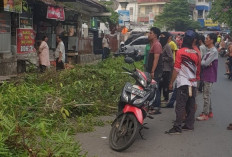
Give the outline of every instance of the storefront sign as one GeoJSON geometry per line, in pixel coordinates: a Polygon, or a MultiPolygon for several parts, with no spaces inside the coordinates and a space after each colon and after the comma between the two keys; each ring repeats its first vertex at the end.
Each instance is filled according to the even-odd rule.
{"type": "Polygon", "coordinates": [[[17,53],[21,54],[35,52],[34,46],[35,40],[35,35],[33,29],[17,29],[17,53]]]}
{"type": "Polygon", "coordinates": [[[14,12],[21,13],[22,13],[22,0],[4,0],[4,11],[14,12]]]}
{"type": "Polygon", "coordinates": [[[54,19],[62,21],[66,20],[65,19],[64,9],[62,8],[56,7],[48,6],[47,11],[47,18],[50,19],[54,19]]]}
{"type": "Polygon", "coordinates": [[[219,23],[217,22],[213,22],[210,18],[209,20],[205,20],[204,23],[206,27],[214,27],[219,25],[219,23]]]}
{"type": "Polygon", "coordinates": [[[10,14],[8,13],[0,13],[0,33],[10,33],[11,29],[11,27],[10,14]]]}
{"type": "Polygon", "coordinates": [[[20,28],[32,28],[32,24],[33,24],[32,18],[22,17],[20,17],[20,28]]]}
{"type": "Polygon", "coordinates": [[[119,17],[119,25],[122,26],[129,26],[130,24],[130,11],[128,10],[120,10],[118,11],[119,17]]]}
{"type": "Polygon", "coordinates": [[[97,19],[93,17],[91,20],[91,28],[94,29],[98,29],[97,19]]]}

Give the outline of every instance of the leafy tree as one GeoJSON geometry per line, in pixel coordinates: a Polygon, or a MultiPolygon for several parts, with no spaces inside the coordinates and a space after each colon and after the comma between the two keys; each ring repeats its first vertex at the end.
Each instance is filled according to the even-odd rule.
{"type": "Polygon", "coordinates": [[[190,5],[187,0],[170,0],[170,2],[167,2],[164,6],[163,13],[160,15],[156,17],[155,23],[154,25],[161,28],[165,26],[168,29],[166,30],[171,30],[175,29],[177,31],[184,31],[189,28],[191,28],[195,29],[200,28],[200,26],[199,22],[194,21],[190,19],[190,15],[192,15],[191,11],[190,10],[190,5]]]}
{"type": "Polygon", "coordinates": [[[101,21],[106,22],[110,23],[109,24],[110,29],[112,33],[114,33],[116,29],[116,25],[118,24],[118,20],[119,16],[117,12],[115,12],[113,8],[112,8],[114,4],[114,2],[112,1],[101,1],[100,3],[104,5],[111,14],[111,16],[109,17],[104,17],[101,18],[100,17],[101,21]]]}
{"type": "Polygon", "coordinates": [[[226,23],[232,30],[232,17],[231,19],[232,12],[232,0],[216,0],[216,1],[212,3],[212,9],[210,10],[209,17],[214,21],[218,21],[220,23],[226,23]]]}

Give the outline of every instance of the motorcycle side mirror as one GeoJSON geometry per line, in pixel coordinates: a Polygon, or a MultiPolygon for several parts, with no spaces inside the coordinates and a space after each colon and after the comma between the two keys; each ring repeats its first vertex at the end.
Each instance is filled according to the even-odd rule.
{"type": "Polygon", "coordinates": [[[124,60],[125,62],[129,64],[133,64],[134,62],[134,60],[130,57],[126,57],[124,60]]]}

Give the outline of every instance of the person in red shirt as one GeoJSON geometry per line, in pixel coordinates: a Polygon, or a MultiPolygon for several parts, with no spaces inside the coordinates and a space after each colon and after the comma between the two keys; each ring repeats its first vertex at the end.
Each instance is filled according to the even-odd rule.
{"type": "MultiPolygon", "coordinates": [[[[163,71],[162,51],[162,46],[158,39],[161,33],[160,29],[155,27],[152,27],[150,30],[150,32],[148,38],[151,43],[151,47],[148,58],[148,64],[147,69],[148,67],[148,72],[150,73],[152,78],[156,81],[158,86],[159,86],[159,83],[162,76],[163,71]]],[[[157,92],[156,99],[153,105],[153,107],[158,107],[158,109],[151,111],[151,114],[158,114],[160,109],[161,102],[161,98],[159,90],[155,91],[157,92]]]]}
{"type": "Polygon", "coordinates": [[[198,53],[193,47],[194,39],[196,35],[195,31],[189,30],[185,32],[185,36],[183,40],[183,44],[181,49],[179,50],[178,50],[176,58],[173,72],[169,87],[170,90],[173,89],[173,84],[176,79],[177,85],[177,86],[176,109],[175,107],[176,115],[176,119],[173,127],[169,130],[164,133],[171,134],[179,134],[184,130],[193,130],[194,128],[195,114],[195,99],[196,95],[197,79],[197,74],[200,73],[200,69],[198,67],[200,63],[200,59],[198,53]],[[182,127],[183,118],[185,114],[185,111],[188,111],[187,116],[185,120],[185,125],[182,127]]]}
{"type": "Polygon", "coordinates": [[[180,34],[178,34],[176,38],[176,42],[179,49],[182,48],[183,39],[182,38],[180,34]]]}

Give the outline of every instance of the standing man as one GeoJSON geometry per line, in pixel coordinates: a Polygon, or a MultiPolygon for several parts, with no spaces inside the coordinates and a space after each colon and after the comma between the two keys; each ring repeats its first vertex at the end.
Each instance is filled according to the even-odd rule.
{"type": "Polygon", "coordinates": [[[173,127],[168,131],[165,132],[168,134],[179,134],[184,130],[192,130],[194,129],[195,113],[195,99],[196,95],[197,79],[197,73],[201,69],[197,68],[200,63],[198,52],[193,49],[193,44],[195,36],[195,32],[191,30],[187,30],[189,31],[186,31],[185,36],[183,40],[183,44],[181,49],[177,52],[176,59],[173,72],[171,81],[170,82],[169,89],[173,89],[173,84],[176,79],[177,81],[177,86],[176,107],[176,120],[173,127]],[[185,120],[185,124],[182,128],[183,117],[187,114],[187,116],[185,120]],[[188,110],[188,113],[184,112],[188,110]]]}
{"type": "Polygon", "coordinates": [[[103,51],[102,56],[102,60],[106,59],[107,57],[108,59],[109,51],[109,39],[105,37],[105,34],[103,33],[102,45],[103,51]]]}
{"type": "Polygon", "coordinates": [[[172,40],[173,36],[172,38],[172,35],[171,35],[168,40],[168,42],[170,46],[173,53],[173,59],[175,63],[176,50],[177,52],[178,49],[176,43],[172,40]]]}
{"type": "Polygon", "coordinates": [[[61,70],[66,68],[64,68],[65,58],[65,47],[60,35],[59,34],[56,38],[56,40],[58,44],[55,52],[56,62],[56,70],[61,70]]]}
{"type": "MultiPolygon", "coordinates": [[[[206,53],[207,53],[205,43],[205,37],[202,35],[200,35],[199,38],[199,45],[201,46],[199,46],[201,54],[202,59],[206,53]]],[[[203,90],[204,83],[203,82],[201,78],[202,78],[202,76],[203,68],[201,67],[200,81],[198,89],[199,92],[202,92],[203,90]]]]}
{"type": "Polygon", "coordinates": [[[162,103],[167,103],[169,99],[169,86],[170,78],[173,67],[173,53],[170,46],[168,42],[168,40],[171,35],[170,33],[166,32],[162,32],[160,36],[160,42],[162,46],[163,50],[162,54],[163,66],[163,71],[162,78],[159,85],[160,85],[159,88],[160,94],[162,89],[163,91],[164,100],[162,100],[162,103]]]}
{"type": "Polygon", "coordinates": [[[203,58],[201,62],[201,64],[203,68],[202,79],[204,82],[203,99],[204,97],[204,105],[202,114],[196,119],[200,121],[207,120],[209,119],[207,118],[212,118],[213,116],[212,110],[211,97],[212,87],[213,83],[217,81],[217,77],[218,61],[218,52],[215,46],[216,41],[217,43],[217,38],[216,34],[212,33],[211,33],[207,35],[205,42],[205,44],[207,48],[207,52],[206,54],[203,58]]]}
{"type": "Polygon", "coordinates": [[[178,34],[176,38],[176,42],[179,49],[182,48],[183,39],[182,38],[180,34],[178,34]]]}
{"type": "MultiPolygon", "coordinates": [[[[148,38],[151,43],[151,47],[148,58],[148,71],[151,75],[152,78],[156,81],[158,86],[159,86],[160,78],[161,80],[163,70],[162,59],[162,47],[158,39],[161,33],[160,29],[155,27],[152,27],[150,30],[150,32],[148,38]]],[[[161,98],[159,90],[157,90],[157,95],[156,99],[154,103],[155,103],[153,107],[158,107],[158,109],[156,110],[152,110],[151,114],[159,114],[160,112],[161,98]]]]}
{"type": "MultiPolygon", "coordinates": [[[[174,104],[176,100],[176,94],[177,88],[176,90],[176,86],[175,84],[174,90],[173,90],[171,98],[167,104],[166,104],[165,108],[174,108],[174,104]]],[[[170,36],[168,42],[170,46],[173,53],[173,60],[175,64],[175,61],[176,53],[178,49],[176,43],[171,39],[174,37],[170,36]]],[[[171,73],[172,75],[172,72],[171,73]]],[[[171,75],[170,76],[171,78],[171,75]]]]}

